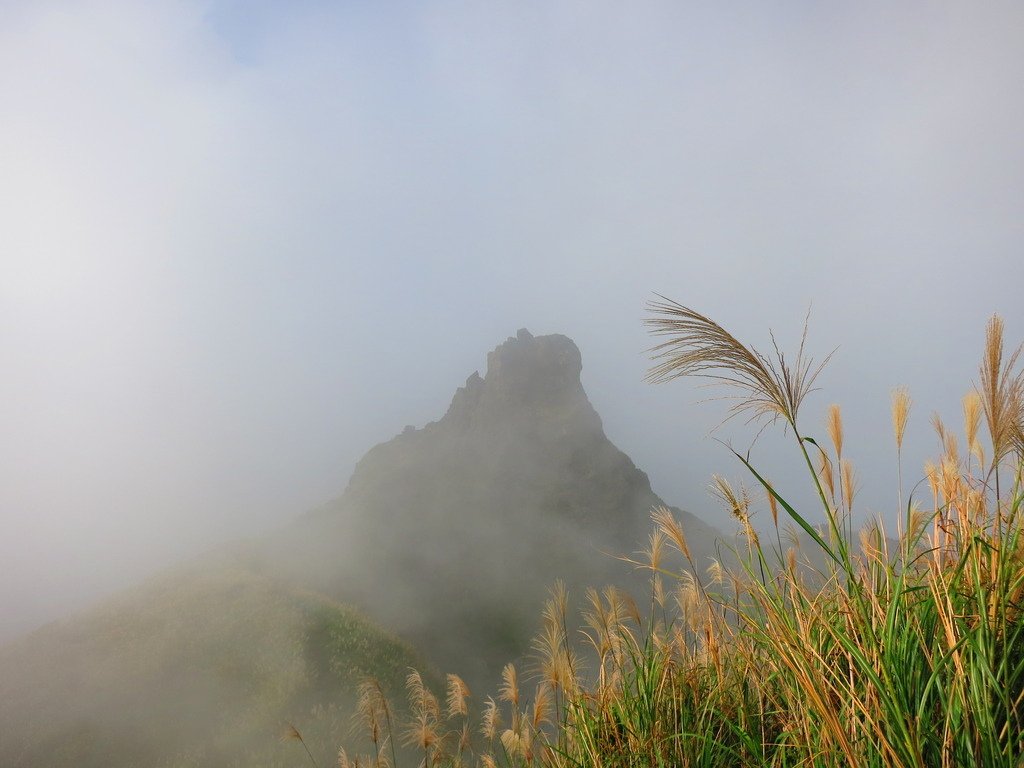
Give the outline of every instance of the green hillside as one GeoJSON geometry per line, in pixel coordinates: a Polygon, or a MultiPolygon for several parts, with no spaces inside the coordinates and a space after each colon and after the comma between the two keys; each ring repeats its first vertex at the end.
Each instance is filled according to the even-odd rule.
{"type": "Polygon", "coordinates": [[[321,764],[329,764],[342,741],[349,742],[355,687],[364,675],[375,675],[392,693],[400,690],[409,666],[424,667],[409,647],[373,625],[351,609],[314,594],[291,589],[236,566],[202,562],[168,573],[109,601],[82,616],[47,626],[0,651],[0,765],[15,766],[167,766],[294,765],[299,745],[279,740],[288,721],[296,725],[321,764]]]}

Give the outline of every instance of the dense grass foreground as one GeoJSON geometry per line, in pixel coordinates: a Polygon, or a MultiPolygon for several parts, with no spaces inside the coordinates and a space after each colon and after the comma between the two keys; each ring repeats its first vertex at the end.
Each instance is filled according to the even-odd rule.
{"type": "MultiPolygon", "coordinates": [[[[1004,359],[1001,320],[990,320],[977,387],[964,399],[965,451],[954,433],[933,419],[944,451],[926,470],[924,499],[897,497],[901,515],[891,539],[878,522],[854,537],[850,521],[855,492],[854,472],[843,452],[842,413],[833,405],[826,420],[829,446],[802,433],[797,416],[818,370],[800,355],[790,364],[777,350],[771,358],[745,346],[710,319],[668,300],[652,305],[651,330],[662,337],[651,378],[657,382],[688,375],[709,376],[738,391],[733,411],[782,422],[793,435],[796,460],[805,465],[828,522],[819,528],[791,506],[743,456],[755,493],[716,477],[713,489],[737,519],[744,533],[739,551],[706,569],[691,559],[684,531],[667,510],[656,510],[647,561],[652,587],[641,612],[631,598],[614,589],[588,593],[583,648],[568,629],[565,592],[557,589],[545,612],[545,628],[537,642],[539,682],[529,705],[521,698],[515,668],[507,666],[497,703],[489,699],[470,739],[464,685],[451,677],[447,714],[413,676],[409,681],[417,719],[404,735],[426,765],[462,763],[568,766],[1019,766],[1024,752],[1024,540],[1021,535],[1024,376],[1015,370],[1018,353],[1004,359]],[[763,542],[750,523],[754,497],[766,499],[775,530],[763,542]],[[983,448],[982,420],[990,437],[983,448]]],[[[387,704],[371,696],[363,701],[362,717],[382,746],[394,736],[380,730],[387,704]]],[[[897,390],[891,407],[898,457],[911,403],[905,391],[897,390]]],[[[374,762],[387,762],[388,750],[381,748],[374,762]]]]}

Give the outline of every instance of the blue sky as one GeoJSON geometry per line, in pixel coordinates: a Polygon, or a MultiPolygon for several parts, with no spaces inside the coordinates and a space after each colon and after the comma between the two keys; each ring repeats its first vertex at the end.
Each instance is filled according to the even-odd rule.
{"type": "MultiPolygon", "coordinates": [[[[830,402],[842,402],[862,484],[863,513],[887,511],[895,478],[888,427],[888,391],[906,383],[916,398],[908,462],[918,467],[934,446],[926,418],[936,409],[958,424],[958,402],[974,375],[986,317],[1000,311],[1012,341],[1024,338],[1020,298],[1024,187],[1024,57],[1018,37],[1024,14],[1016,4],[936,4],[438,3],[83,2],[9,2],[0,8],[0,381],[0,518],[7,589],[0,592],[0,628],[24,628],[226,537],[268,529],[340,492],[354,463],[372,444],[441,416],[454,389],[515,329],[571,335],[583,351],[585,384],[612,438],[646,470],[665,499],[729,527],[703,490],[712,471],[740,475],[708,433],[723,415],[695,386],[645,386],[644,305],[655,290],[698,308],[762,347],[772,326],[783,342],[796,342],[807,307],[812,306],[811,350],[838,352],[806,414],[814,427],[830,402]]],[[[774,477],[798,484],[769,435],[758,447],[774,477]]],[[[720,434],[742,446],[751,432],[735,424],[720,434]]]]}

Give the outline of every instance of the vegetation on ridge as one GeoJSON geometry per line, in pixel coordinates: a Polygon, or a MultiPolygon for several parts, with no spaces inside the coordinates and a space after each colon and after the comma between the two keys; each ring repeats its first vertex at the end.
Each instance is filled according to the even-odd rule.
{"type": "Polygon", "coordinates": [[[283,717],[300,718],[307,743],[320,760],[336,753],[338,741],[349,737],[349,714],[356,705],[354,692],[363,676],[374,675],[389,693],[401,692],[408,666],[424,664],[421,655],[350,608],[316,594],[289,587],[217,557],[179,567],[110,600],[85,615],[52,624],[0,650],[0,764],[13,768],[35,766],[174,768],[239,765],[294,766],[291,745],[279,742],[283,717]]]}
{"type": "MultiPolygon", "coordinates": [[[[668,510],[656,509],[645,566],[652,576],[644,610],[617,588],[588,592],[582,646],[568,628],[565,592],[555,588],[539,639],[536,691],[531,700],[521,694],[516,667],[506,666],[497,701],[487,698],[477,725],[480,741],[469,743],[464,690],[455,697],[464,704],[443,713],[436,699],[421,696],[411,678],[410,689],[421,727],[407,732],[423,765],[668,766],[1018,766],[1024,754],[1024,540],[1022,533],[1024,449],[1024,374],[1015,368],[1020,352],[1004,355],[1002,320],[990,320],[977,387],[964,398],[964,451],[955,432],[934,417],[942,454],[924,468],[928,487],[922,498],[904,494],[901,465],[896,537],[890,540],[880,520],[855,535],[851,523],[856,491],[853,466],[843,452],[842,413],[832,405],[826,420],[827,443],[806,433],[796,417],[818,371],[801,354],[790,364],[777,349],[770,358],[744,345],[707,317],[667,300],[652,305],[651,327],[666,340],[655,349],[654,381],[699,374],[739,389],[734,411],[785,422],[794,436],[798,461],[805,466],[828,525],[821,531],[777,492],[746,457],[736,455],[753,477],[753,491],[716,477],[712,488],[745,532],[733,565],[717,560],[705,574],[691,556],[684,530],[668,510]],[[763,498],[775,530],[764,542],[750,523],[756,500],[763,498]],[[983,420],[990,439],[982,441],[983,420]]],[[[902,389],[893,392],[892,415],[899,465],[911,402],[902,389]]],[[[385,749],[356,761],[341,751],[338,766],[389,764],[385,749]]],[[[383,744],[398,734],[377,733],[383,744]]]]}

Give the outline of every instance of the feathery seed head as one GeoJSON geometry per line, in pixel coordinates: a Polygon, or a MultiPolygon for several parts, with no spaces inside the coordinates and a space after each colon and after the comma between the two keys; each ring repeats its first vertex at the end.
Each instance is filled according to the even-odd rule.
{"type": "Polygon", "coordinates": [[[913,540],[917,538],[918,533],[925,523],[925,516],[923,511],[918,503],[915,500],[910,507],[908,515],[908,526],[906,535],[909,540],[913,540]]]}
{"type": "Polygon", "coordinates": [[[676,590],[676,603],[684,619],[689,622],[695,618],[700,610],[701,605],[700,600],[700,596],[696,581],[691,572],[685,572],[676,590]]]}
{"type": "Polygon", "coordinates": [[[692,563],[692,558],[685,535],[681,526],[667,507],[659,506],[652,509],[651,516],[654,523],[686,559],[692,563]]]}
{"type": "Polygon", "coordinates": [[[847,509],[852,509],[853,502],[856,491],[855,482],[855,475],[852,464],[848,459],[841,460],[841,475],[843,496],[847,509]]]}
{"type": "Polygon", "coordinates": [[[904,386],[896,389],[892,391],[891,408],[893,429],[898,451],[902,448],[903,441],[911,405],[911,400],[908,391],[904,386]]]}
{"type": "Polygon", "coordinates": [[[818,474],[822,483],[827,490],[830,498],[835,501],[835,480],[832,463],[824,451],[818,451],[818,458],[819,465],[818,474]]]}
{"type": "MultiPolygon", "coordinates": [[[[418,735],[414,738],[411,728],[407,733],[407,743],[419,743],[421,749],[425,748],[421,742],[429,735],[426,731],[440,718],[440,708],[436,697],[425,685],[419,672],[411,668],[406,680],[406,686],[411,710],[419,728],[418,735]]],[[[436,732],[433,732],[433,740],[436,741],[436,732]]]]}
{"type": "MultiPolygon", "coordinates": [[[[778,528],[778,503],[774,494],[770,491],[767,491],[767,497],[768,503],[774,526],[778,528]]],[[[774,486],[769,482],[769,487],[774,488],[774,486]]]]}
{"type": "Polygon", "coordinates": [[[982,405],[993,448],[992,462],[997,465],[1014,446],[1015,438],[1021,431],[1021,402],[1024,398],[1024,371],[1013,373],[1023,348],[1019,346],[1004,364],[1003,357],[1003,321],[997,314],[990,319],[986,329],[985,352],[979,373],[980,383],[979,387],[982,405]]]}
{"type": "Polygon", "coordinates": [[[534,698],[532,724],[535,730],[539,729],[544,722],[550,723],[551,708],[552,702],[550,688],[543,682],[537,686],[534,698]]]}
{"type": "Polygon", "coordinates": [[[933,412],[931,419],[931,423],[941,445],[944,455],[948,456],[952,455],[955,457],[957,453],[956,439],[954,434],[947,428],[937,412],[933,412]]]}
{"type": "MultiPolygon", "coordinates": [[[[971,453],[977,460],[980,467],[986,467],[986,455],[984,446],[979,438],[970,448],[971,453]]],[[[1024,457],[1024,452],[1022,452],[1022,457],[1024,457]]]]}
{"type": "Polygon", "coordinates": [[[419,671],[410,667],[406,680],[406,686],[410,701],[414,707],[422,707],[421,703],[423,699],[426,689],[419,671]]]}
{"type": "Polygon", "coordinates": [[[711,495],[719,499],[738,521],[743,530],[743,537],[750,547],[758,547],[758,535],[751,522],[751,495],[745,487],[740,486],[738,494],[725,478],[718,475],[712,475],[711,495]]]}
{"type": "Polygon", "coordinates": [[[425,685],[419,672],[411,668],[406,681],[412,719],[405,731],[403,740],[406,745],[415,747],[421,751],[428,751],[440,740],[436,727],[439,716],[439,706],[436,698],[425,685]]]}
{"type": "Polygon", "coordinates": [[[837,459],[841,460],[842,456],[843,441],[844,433],[840,406],[837,404],[833,404],[829,407],[827,419],[827,429],[835,450],[837,459]]]}
{"type": "Polygon", "coordinates": [[[410,723],[405,732],[404,742],[406,746],[414,747],[421,751],[427,751],[434,747],[439,741],[439,735],[436,729],[436,722],[421,714],[410,723]]]}
{"type": "Polygon", "coordinates": [[[523,737],[523,730],[505,729],[501,735],[501,741],[505,750],[510,756],[518,758],[525,759],[528,753],[528,743],[523,737]]]}
{"type": "Polygon", "coordinates": [[[499,690],[499,698],[504,701],[511,703],[515,708],[518,708],[519,702],[519,689],[516,669],[513,663],[506,664],[502,671],[502,684],[499,690]]]}
{"type": "Polygon", "coordinates": [[[623,594],[615,585],[608,585],[604,588],[603,593],[611,626],[616,629],[625,621],[627,614],[623,594]]]}
{"type": "Polygon", "coordinates": [[[712,478],[710,489],[711,494],[721,502],[739,522],[746,522],[748,515],[748,505],[742,495],[737,493],[728,480],[716,474],[712,478]]]}
{"type": "Polygon", "coordinates": [[[1021,461],[1024,462],[1024,370],[1018,377],[1018,386],[1014,389],[1013,408],[1014,416],[1012,422],[1011,442],[1021,461]]]}
{"type": "Polygon", "coordinates": [[[612,587],[617,597],[617,609],[623,620],[629,619],[639,627],[642,623],[642,617],[638,606],[633,597],[629,592],[612,587]]]}
{"type": "Polygon", "coordinates": [[[650,533],[648,549],[644,553],[647,559],[650,570],[656,572],[660,569],[665,541],[665,534],[660,528],[656,528],[650,533]]]}
{"type": "Polygon", "coordinates": [[[464,681],[457,675],[450,673],[447,676],[447,697],[446,701],[448,717],[453,718],[459,716],[466,716],[468,712],[467,699],[470,695],[470,690],[464,681]]]}
{"type": "Polygon", "coordinates": [[[981,398],[976,389],[972,389],[964,397],[962,402],[964,418],[965,435],[969,451],[973,452],[977,437],[980,423],[982,407],[981,398]]]}
{"type": "Polygon", "coordinates": [[[552,615],[555,620],[561,620],[565,615],[567,611],[568,597],[568,591],[565,582],[559,578],[555,583],[551,590],[551,597],[552,615]]]}
{"type": "Polygon", "coordinates": [[[358,696],[355,717],[355,722],[363,727],[375,744],[379,743],[381,739],[381,731],[390,717],[390,706],[379,681],[374,678],[370,677],[363,680],[358,687],[358,696]]]}
{"type": "Polygon", "coordinates": [[[561,687],[563,671],[561,661],[564,654],[563,630],[559,624],[551,621],[545,621],[544,625],[532,644],[540,659],[540,671],[543,678],[549,681],[552,686],[556,688],[561,687]]]}
{"type": "Polygon", "coordinates": [[[944,446],[945,450],[945,457],[949,459],[954,465],[959,465],[960,459],[958,439],[955,433],[951,432],[947,434],[947,438],[944,446]]]}
{"type": "Polygon", "coordinates": [[[664,587],[664,581],[660,575],[661,574],[656,574],[653,579],[653,599],[659,606],[664,607],[666,598],[664,587]]]}
{"type": "Polygon", "coordinates": [[[685,376],[703,377],[740,391],[731,410],[732,415],[747,412],[754,421],[764,417],[774,421],[780,417],[794,426],[799,408],[808,393],[812,391],[814,381],[830,357],[816,367],[803,355],[808,326],[806,322],[795,364],[791,367],[776,345],[772,359],[744,345],[717,323],[691,309],[659,295],[660,300],[649,303],[648,308],[654,316],[644,321],[654,336],[668,337],[650,350],[654,364],[646,379],[654,384],[685,376]]]}
{"type": "Polygon", "coordinates": [[[931,460],[927,460],[924,466],[924,473],[934,497],[937,498],[940,485],[940,475],[938,467],[931,460]]]}
{"type": "Polygon", "coordinates": [[[958,464],[954,458],[947,456],[942,459],[939,467],[940,483],[940,489],[947,504],[953,504],[958,502],[961,496],[962,482],[958,464]]]}
{"type": "Polygon", "coordinates": [[[493,740],[501,723],[500,714],[496,702],[489,696],[484,707],[481,723],[481,732],[484,737],[489,740],[493,740]]]}

